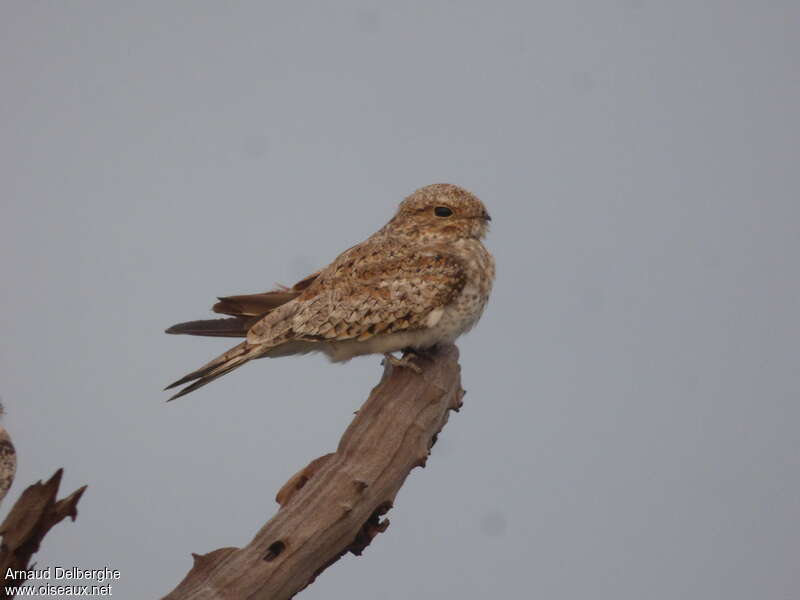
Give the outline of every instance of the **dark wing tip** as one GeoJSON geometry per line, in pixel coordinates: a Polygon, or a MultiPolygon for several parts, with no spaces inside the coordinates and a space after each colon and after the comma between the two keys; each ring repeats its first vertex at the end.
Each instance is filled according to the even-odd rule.
{"type": "MultiPolygon", "coordinates": [[[[188,393],[188,389],[183,389],[185,390],[181,390],[166,400],[166,402],[170,402],[188,393]]],[[[168,389],[170,388],[165,388],[168,389]]]]}
{"type": "MultiPolygon", "coordinates": [[[[189,393],[190,392],[207,383],[201,379],[193,384],[183,388],[166,400],[169,402],[189,393]]],[[[163,389],[166,391],[199,378],[187,376],[172,383],[163,389]]]]}
{"type": "Polygon", "coordinates": [[[164,388],[164,391],[166,391],[199,378],[201,376],[191,373],[173,382],[164,388]]]}
{"type": "Polygon", "coordinates": [[[193,382],[180,390],[168,399],[167,398],[167,403],[196,390],[204,386],[233,369],[236,367],[225,369],[217,373],[210,375],[193,376],[189,375],[177,381],[164,390],[175,387],[184,383],[193,382]]]}

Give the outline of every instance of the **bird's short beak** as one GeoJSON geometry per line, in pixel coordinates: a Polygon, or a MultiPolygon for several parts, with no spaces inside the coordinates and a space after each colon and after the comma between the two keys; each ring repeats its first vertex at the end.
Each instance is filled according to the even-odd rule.
{"type": "Polygon", "coordinates": [[[488,222],[492,220],[491,217],[488,212],[485,212],[483,216],[486,221],[488,222]]]}

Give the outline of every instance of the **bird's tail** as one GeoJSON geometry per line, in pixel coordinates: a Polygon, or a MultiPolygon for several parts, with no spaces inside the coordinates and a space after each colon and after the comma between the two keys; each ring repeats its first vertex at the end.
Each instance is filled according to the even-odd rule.
{"type": "Polygon", "coordinates": [[[200,368],[190,373],[166,387],[165,391],[187,383],[194,382],[185,387],[168,399],[170,401],[189,393],[234,370],[249,361],[262,355],[264,350],[262,345],[253,345],[243,342],[229,350],[200,368]]]}
{"type": "Polygon", "coordinates": [[[172,326],[165,330],[165,333],[172,334],[184,334],[200,336],[221,337],[246,337],[248,330],[260,317],[230,317],[228,318],[197,320],[181,323],[172,326]]]}

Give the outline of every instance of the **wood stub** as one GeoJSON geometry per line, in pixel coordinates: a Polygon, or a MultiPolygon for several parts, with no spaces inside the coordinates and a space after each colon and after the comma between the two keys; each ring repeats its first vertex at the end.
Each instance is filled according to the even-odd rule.
{"type": "MultiPolygon", "coordinates": [[[[9,569],[13,571],[24,571],[28,569],[32,555],[37,552],[44,537],[56,524],[69,516],[73,521],[77,516],[77,505],[86,488],[83,486],[65,498],[56,500],[64,469],[59,469],[45,484],[40,481],[26,488],[16,502],[0,527],[1,542],[0,547],[0,571],[5,576],[9,569]]],[[[0,598],[5,598],[5,586],[22,585],[25,580],[14,577],[6,577],[0,589],[0,598]]]]}
{"type": "Polygon", "coordinates": [[[279,510],[244,548],[224,548],[195,558],[195,564],[184,580],[165,599],[170,600],[194,599],[281,600],[290,598],[309,584],[326,568],[348,551],[359,555],[378,534],[386,530],[389,523],[383,516],[393,505],[397,493],[414,466],[424,466],[435,437],[447,421],[449,410],[457,410],[463,397],[457,347],[450,345],[414,359],[423,372],[386,364],[382,378],[344,433],[335,452],[316,459],[290,479],[278,493],[279,510]]]}

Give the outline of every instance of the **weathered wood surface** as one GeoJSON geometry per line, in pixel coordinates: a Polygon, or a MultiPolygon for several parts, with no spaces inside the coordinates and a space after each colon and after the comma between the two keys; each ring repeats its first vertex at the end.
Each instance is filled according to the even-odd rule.
{"type": "Polygon", "coordinates": [[[1,542],[0,547],[0,571],[3,575],[3,584],[0,588],[0,598],[6,598],[5,587],[24,584],[24,579],[14,577],[4,578],[9,569],[16,571],[28,570],[31,557],[38,550],[43,539],[50,529],[68,516],[73,520],[77,517],[77,505],[87,486],[83,486],[65,498],[56,500],[64,469],[59,469],[45,484],[40,481],[26,488],[16,502],[0,527],[1,542]]]}
{"type": "MultiPolygon", "coordinates": [[[[281,600],[290,598],[308,585],[326,568],[347,552],[358,554],[390,523],[381,517],[392,507],[395,497],[412,468],[425,465],[430,448],[447,420],[449,411],[459,409],[463,394],[457,348],[451,344],[415,361],[422,371],[419,375],[412,370],[386,364],[382,378],[343,435],[336,452],[317,458],[288,481],[278,493],[279,510],[244,548],[222,548],[204,555],[194,555],[194,565],[184,579],[164,600],[281,600]]],[[[232,502],[261,501],[237,496],[232,502]]]]}

